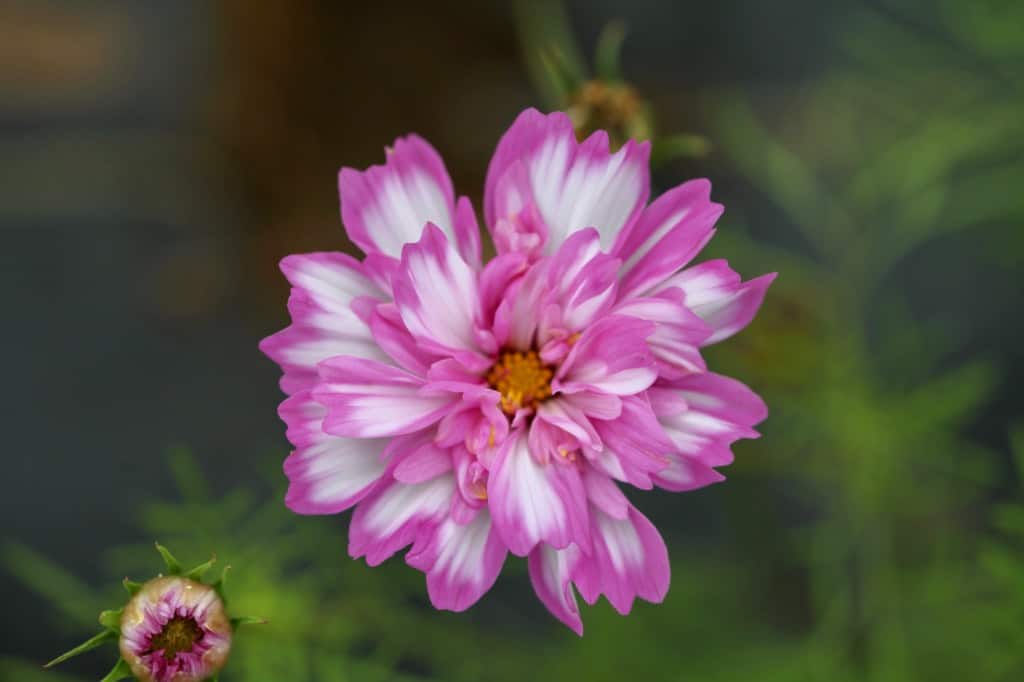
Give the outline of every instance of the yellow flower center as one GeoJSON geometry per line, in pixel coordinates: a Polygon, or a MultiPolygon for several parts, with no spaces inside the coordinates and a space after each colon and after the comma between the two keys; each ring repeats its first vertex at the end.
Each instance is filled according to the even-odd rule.
{"type": "Polygon", "coordinates": [[[489,385],[501,394],[500,408],[507,414],[512,415],[520,408],[535,408],[537,404],[551,395],[551,380],[553,376],[553,370],[542,363],[537,352],[532,350],[526,352],[509,350],[502,352],[497,362],[486,375],[489,385]]]}

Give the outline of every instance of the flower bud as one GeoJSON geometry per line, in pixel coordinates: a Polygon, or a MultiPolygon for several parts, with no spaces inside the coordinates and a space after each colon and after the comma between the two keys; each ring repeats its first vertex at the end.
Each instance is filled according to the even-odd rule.
{"type": "Polygon", "coordinates": [[[131,596],[124,608],[103,611],[98,618],[103,630],[78,646],[55,658],[44,666],[48,668],[116,640],[121,654],[114,667],[102,682],[111,682],[131,677],[144,682],[198,682],[215,680],[228,659],[234,630],[241,626],[267,623],[265,619],[245,616],[228,619],[223,593],[228,566],[213,585],[201,582],[202,576],[215,564],[215,558],[186,571],[167,548],[158,543],[154,546],[165,562],[167,573],[141,584],[125,577],[123,585],[131,596]]]}
{"type": "Polygon", "coordinates": [[[232,632],[231,624],[225,613],[223,602],[213,587],[183,577],[168,576],[154,579],[144,584],[125,606],[121,621],[119,647],[122,658],[127,662],[136,678],[144,682],[199,682],[213,676],[223,668],[230,652],[232,632]]]}

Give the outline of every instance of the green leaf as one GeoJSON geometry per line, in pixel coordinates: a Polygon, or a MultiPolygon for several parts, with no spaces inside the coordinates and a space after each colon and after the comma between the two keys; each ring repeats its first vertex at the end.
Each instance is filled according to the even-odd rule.
{"type": "Polygon", "coordinates": [[[181,565],[176,558],[172,555],[168,549],[157,542],[155,543],[155,547],[162,557],[166,565],[166,570],[169,575],[180,575],[182,571],[181,565]]]}
{"type": "Polygon", "coordinates": [[[104,608],[105,604],[103,600],[97,598],[91,587],[64,568],[26,546],[16,543],[7,543],[0,548],[0,561],[16,578],[33,591],[47,599],[71,623],[88,629],[95,623],[96,613],[104,608]]]}
{"type": "Polygon", "coordinates": [[[46,663],[43,667],[48,668],[59,664],[71,658],[96,648],[109,641],[117,640],[119,634],[110,630],[104,630],[78,646],[46,663]]]}
{"type": "Polygon", "coordinates": [[[99,622],[106,627],[118,632],[120,631],[121,617],[123,612],[123,608],[115,610],[104,610],[99,617],[99,622]]]}
{"type": "Polygon", "coordinates": [[[118,661],[114,667],[100,682],[116,682],[125,679],[129,679],[133,677],[130,667],[124,659],[118,659],[118,661]]]}
{"type": "Polygon", "coordinates": [[[230,620],[233,629],[246,625],[263,625],[268,624],[268,620],[264,618],[249,616],[242,616],[238,617],[232,618],[230,620]]]}
{"type": "Polygon", "coordinates": [[[121,581],[123,586],[128,593],[133,596],[141,589],[142,583],[135,582],[126,577],[121,581]]]}
{"type": "Polygon", "coordinates": [[[612,21],[607,24],[599,36],[595,51],[595,71],[599,79],[612,82],[618,82],[623,80],[620,66],[621,50],[626,34],[625,24],[620,21],[612,21]]]}
{"type": "Polygon", "coordinates": [[[209,560],[193,568],[185,573],[185,577],[192,580],[199,581],[202,577],[217,561],[216,555],[214,553],[209,560]]]}

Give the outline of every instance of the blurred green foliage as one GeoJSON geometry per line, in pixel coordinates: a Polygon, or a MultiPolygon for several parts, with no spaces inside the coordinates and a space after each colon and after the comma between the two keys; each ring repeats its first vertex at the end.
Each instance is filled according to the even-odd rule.
{"type": "MultiPolygon", "coordinates": [[[[727,89],[705,94],[716,152],[711,161],[737,174],[793,233],[751,237],[762,218],[730,210],[709,255],[727,257],[744,273],[781,272],[758,319],[745,333],[711,352],[710,364],[762,391],[773,411],[760,442],[740,445],[729,483],[690,497],[722,504],[715,537],[695,539],[673,518],[684,503],[656,498],[673,562],[673,587],[663,606],[640,605],[624,619],[603,603],[585,611],[586,637],[577,639],[534,605],[522,561],[509,560],[497,591],[467,614],[435,613],[425,599],[422,576],[394,560],[373,571],[345,556],[343,525],[332,519],[294,517],[283,508],[277,463],[269,464],[266,484],[211,497],[195,460],[181,451],[169,458],[182,495],[174,502],[152,502],[138,513],[140,530],[194,561],[214,550],[232,570],[233,611],[266,615],[270,625],[242,633],[223,679],[252,681],[614,679],[873,681],[932,680],[994,682],[1024,679],[1024,426],[1007,424],[1008,449],[988,449],[967,435],[1002,380],[995,358],[965,353],[972,333],[921,313],[897,283],[900,266],[925,246],[965,231],[986,232],[992,265],[1024,275],[1020,254],[1024,210],[1024,3],[944,1],[931,13],[866,1],[851,14],[841,42],[842,62],[799,88],[758,94],[727,89]]],[[[558,102],[585,81],[585,66],[557,5],[531,2],[523,13],[527,53],[543,97],[558,102]]],[[[80,633],[94,627],[96,612],[121,588],[114,582],[99,592],[25,547],[8,547],[4,562],[29,586],[53,602],[57,624],[80,633]]],[[[151,545],[113,549],[106,558],[111,577],[146,575],[151,545]]],[[[617,83],[626,77],[615,58],[622,31],[614,26],[597,51],[598,76],[617,83]]],[[[31,665],[5,659],[0,664],[3,679],[43,680],[31,665]]]]}

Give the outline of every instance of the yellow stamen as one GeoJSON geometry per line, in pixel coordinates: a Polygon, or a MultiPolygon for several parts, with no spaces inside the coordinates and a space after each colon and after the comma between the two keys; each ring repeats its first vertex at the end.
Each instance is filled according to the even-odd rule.
{"type": "Polygon", "coordinates": [[[500,408],[507,414],[512,415],[521,408],[535,408],[537,404],[552,395],[550,383],[553,376],[553,370],[542,363],[537,352],[532,350],[526,352],[509,350],[502,353],[498,361],[487,374],[488,384],[501,394],[500,408]]]}

